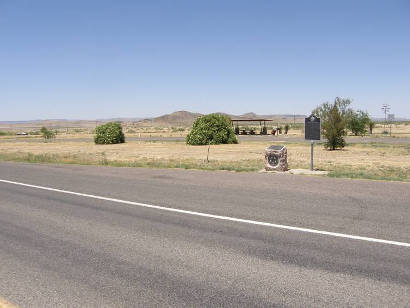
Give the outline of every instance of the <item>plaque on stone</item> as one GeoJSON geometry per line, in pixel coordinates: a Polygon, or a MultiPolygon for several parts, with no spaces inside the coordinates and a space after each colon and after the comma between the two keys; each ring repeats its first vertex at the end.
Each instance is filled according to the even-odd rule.
{"type": "Polygon", "coordinates": [[[287,171],[288,169],[287,156],[287,148],[284,146],[277,145],[273,145],[265,149],[265,170],[270,171],[287,171]]]}
{"type": "Polygon", "coordinates": [[[320,118],[316,117],[313,114],[306,118],[305,119],[305,140],[320,140],[321,129],[321,125],[320,118]]]}

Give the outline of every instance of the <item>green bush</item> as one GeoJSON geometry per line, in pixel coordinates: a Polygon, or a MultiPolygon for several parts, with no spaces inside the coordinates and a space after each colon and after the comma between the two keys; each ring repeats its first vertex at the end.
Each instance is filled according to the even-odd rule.
{"type": "Polygon", "coordinates": [[[343,148],[345,145],[345,141],[343,137],[345,134],[345,121],[342,117],[342,115],[339,109],[337,104],[335,103],[331,108],[326,118],[326,121],[323,121],[322,126],[323,131],[325,136],[327,140],[324,145],[327,149],[331,150],[335,150],[339,148],[343,148]]]}
{"type": "Polygon", "coordinates": [[[371,121],[369,116],[368,113],[360,110],[356,111],[352,110],[348,113],[346,124],[346,127],[356,136],[360,135],[363,136],[365,135],[367,130],[367,126],[371,121]]]}
{"type": "Polygon", "coordinates": [[[109,122],[107,123],[96,127],[95,132],[94,142],[97,144],[114,144],[123,143],[125,142],[125,138],[124,134],[122,130],[122,126],[118,123],[113,122],[109,122]]]}
{"type": "Polygon", "coordinates": [[[219,114],[210,114],[197,118],[193,124],[192,129],[186,138],[187,144],[194,145],[222,144],[234,144],[238,143],[238,142],[231,124],[230,118],[227,116],[219,114]]]}
{"type": "Polygon", "coordinates": [[[40,130],[40,132],[43,137],[45,141],[50,140],[55,138],[57,133],[56,131],[49,130],[45,127],[42,127],[40,130]]]}
{"type": "Polygon", "coordinates": [[[373,130],[375,126],[375,122],[371,120],[370,120],[368,124],[369,129],[369,133],[372,134],[373,132],[373,130]]]}
{"type": "Polygon", "coordinates": [[[313,110],[312,114],[320,118],[321,120],[321,127],[322,133],[327,140],[328,141],[324,143],[324,147],[330,150],[335,150],[339,148],[343,148],[345,144],[344,136],[347,134],[346,129],[346,124],[350,116],[356,112],[349,107],[351,100],[338,97],[336,97],[333,104],[327,102],[322,104],[313,110]]]}

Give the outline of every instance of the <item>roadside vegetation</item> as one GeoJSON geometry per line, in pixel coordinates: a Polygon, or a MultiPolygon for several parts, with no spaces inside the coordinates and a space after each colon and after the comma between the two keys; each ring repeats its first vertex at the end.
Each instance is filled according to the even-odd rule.
{"type": "Polygon", "coordinates": [[[0,161],[24,162],[29,163],[45,163],[66,164],[89,165],[123,167],[157,168],[193,169],[200,170],[220,170],[240,172],[244,172],[259,171],[263,166],[260,160],[244,160],[239,163],[236,161],[218,161],[214,160],[207,163],[205,160],[183,159],[169,159],[145,158],[141,158],[131,161],[107,159],[104,153],[99,153],[98,155],[80,154],[56,154],[12,153],[0,153],[0,161]]]}
{"type": "Polygon", "coordinates": [[[349,130],[354,136],[364,136],[368,130],[372,133],[374,126],[374,122],[371,121],[367,112],[350,108],[351,100],[338,97],[337,96],[332,104],[327,102],[322,104],[313,110],[312,113],[313,114],[321,119],[322,134],[327,141],[324,144],[325,148],[332,150],[343,149],[346,143],[344,138],[348,133],[349,130]]]}
{"type": "Polygon", "coordinates": [[[207,145],[230,144],[237,144],[238,142],[237,138],[231,124],[230,118],[227,116],[219,114],[210,114],[197,118],[194,122],[192,128],[186,138],[187,144],[192,145],[207,145]]]}
{"type": "MultiPolygon", "coordinates": [[[[59,163],[127,167],[176,168],[210,170],[225,170],[241,172],[248,171],[258,171],[264,169],[263,154],[265,149],[272,142],[243,141],[239,144],[224,144],[212,146],[211,154],[208,154],[208,146],[198,146],[192,147],[181,142],[163,141],[152,142],[132,141],[122,144],[114,144],[108,147],[102,147],[88,141],[75,141],[44,143],[40,140],[36,142],[18,142],[5,140],[1,142],[0,160],[39,163],[59,163]]],[[[410,182],[410,144],[391,144],[370,143],[366,144],[347,144],[343,150],[331,151],[318,147],[315,153],[315,168],[329,171],[329,176],[334,177],[361,178],[370,179],[404,181],[410,182]]],[[[309,144],[287,142],[289,167],[292,169],[309,168],[309,144]]]]}
{"type": "MultiPolygon", "coordinates": [[[[0,160],[39,163],[59,163],[127,167],[168,168],[176,168],[210,170],[226,170],[240,172],[250,171],[254,172],[264,169],[263,157],[265,148],[273,144],[285,144],[288,149],[288,162],[291,169],[309,169],[309,144],[302,142],[304,125],[292,118],[278,119],[271,128],[282,129],[283,134],[279,140],[277,136],[269,136],[270,141],[264,141],[258,136],[244,138],[238,145],[236,136],[232,135],[232,128],[229,121],[221,115],[212,115],[209,122],[198,124],[197,128],[204,128],[208,131],[208,126],[217,118],[227,130],[225,135],[193,133],[194,127],[189,128],[179,123],[167,127],[153,126],[141,127],[133,123],[114,123],[116,134],[111,134],[112,130],[106,128],[106,124],[98,126],[105,128],[95,130],[96,121],[88,123],[88,127],[63,126],[67,123],[46,123],[35,126],[18,126],[3,125],[0,136],[0,160]],[[58,133],[57,142],[45,142],[43,125],[47,127],[47,131],[58,133]],[[194,136],[200,145],[192,146],[187,142],[187,135],[194,136]],[[101,136],[104,145],[108,142],[109,146],[102,146],[93,142],[93,138],[101,136]],[[25,131],[28,136],[17,136],[16,133],[25,131]],[[128,143],[120,143],[129,135],[128,143]],[[236,138],[225,144],[229,136],[236,138]],[[112,141],[111,136],[116,136],[112,141]],[[123,128],[126,134],[122,133],[123,128]]],[[[366,114],[359,111],[353,111],[350,107],[350,102],[343,99],[337,99],[332,103],[322,104],[318,110],[323,121],[337,102],[339,121],[333,121],[333,130],[338,130],[334,124],[345,118],[342,138],[346,140],[344,146],[336,151],[329,151],[323,147],[318,147],[315,151],[315,168],[328,171],[330,177],[359,178],[383,180],[405,181],[410,182],[410,145],[405,143],[410,136],[410,122],[396,122],[391,125],[392,137],[382,133],[391,127],[379,122],[363,126],[373,133],[362,139],[364,132],[362,123],[366,120],[366,114]],[[351,140],[355,142],[362,140],[368,143],[347,143],[351,140]]],[[[324,141],[319,144],[325,145],[324,141]]]]}
{"type": "Polygon", "coordinates": [[[45,142],[56,138],[57,132],[55,131],[50,130],[45,127],[42,127],[40,130],[40,134],[41,134],[45,142]]]}
{"type": "Polygon", "coordinates": [[[368,114],[368,113],[360,110],[354,111],[356,110],[350,110],[347,116],[346,123],[346,128],[352,132],[355,136],[365,136],[368,131],[370,132],[373,128],[370,123],[372,123],[368,114]]]}
{"type": "Polygon", "coordinates": [[[124,143],[125,141],[125,137],[122,128],[121,124],[114,122],[109,122],[107,123],[96,127],[94,140],[95,144],[113,144],[124,143]]]}

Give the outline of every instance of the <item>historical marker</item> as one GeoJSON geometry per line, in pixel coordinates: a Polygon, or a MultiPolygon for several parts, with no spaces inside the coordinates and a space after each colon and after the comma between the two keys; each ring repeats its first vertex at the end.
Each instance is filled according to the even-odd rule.
{"type": "Polygon", "coordinates": [[[288,169],[287,156],[287,150],[285,146],[275,145],[273,145],[265,149],[265,169],[268,171],[287,171],[288,169]]]}
{"type": "Polygon", "coordinates": [[[305,119],[305,140],[310,140],[311,142],[311,153],[310,170],[313,171],[313,153],[314,141],[316,140],[320,140],[321,130],[321,125],[320,118],[316,117],[313,114],[306,118],[305,119]]]}
{"type": "Polygon", "coordinates": [[[308,116],[310,117],[305,118],[305,140],[320,140],[320,131],[321,127],[320,118],[317,117],[313,115],[308,116]]]}

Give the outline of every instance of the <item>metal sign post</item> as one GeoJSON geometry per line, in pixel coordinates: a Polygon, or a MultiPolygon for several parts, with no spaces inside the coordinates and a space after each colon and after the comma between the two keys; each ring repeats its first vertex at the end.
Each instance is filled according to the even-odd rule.
{"type": "Polygon", "coordinates": [[[313,156],[314,150],[314,142],[315,141],[311,140],[311,155],[310,166],[310,170],[313,171],[313,160],[314,154],[313,156]]]}
{"type": "Polygon", "coordinates": [[[321,125],[320,118],[317,117],[313,115],[313,114],[306,118],[305,119],[305,140],[310,140],[311,145],[311,149],[310,170],[313,171],[314,146],[314,140],[320,140],[320,133],[321,125]]]}

